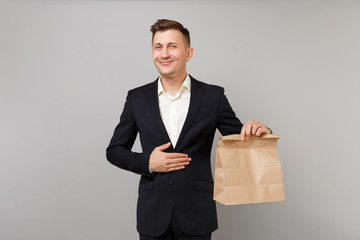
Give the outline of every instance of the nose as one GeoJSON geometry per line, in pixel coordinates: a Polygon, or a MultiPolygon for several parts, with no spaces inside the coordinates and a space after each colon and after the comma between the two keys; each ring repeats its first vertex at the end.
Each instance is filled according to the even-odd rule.
{"type": "Polygon", "coordinates": [[[164,59],[168,58],[170,56],[167,48],[166,47],[162,49],[161,54],[161,58],[164,59]]]}

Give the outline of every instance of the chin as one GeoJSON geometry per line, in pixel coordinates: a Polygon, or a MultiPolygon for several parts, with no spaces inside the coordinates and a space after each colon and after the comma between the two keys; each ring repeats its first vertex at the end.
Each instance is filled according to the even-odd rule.
{"type": "Polygon", "coordinates": [[[174,75],[175,72],[173,71],[162,71],[160,70],[159,72],[161,75],[168,76],[174,75]]]}

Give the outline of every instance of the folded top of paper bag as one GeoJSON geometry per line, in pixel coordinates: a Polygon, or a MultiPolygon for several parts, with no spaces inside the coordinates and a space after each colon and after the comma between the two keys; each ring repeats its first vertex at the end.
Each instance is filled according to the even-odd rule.
{"type": "Polygon", "coordinates": [[[253,136],[249,139],[245,140],[240,140],[240,134],[232,134],[234,135],[221,136],[219,139],[218,146],[224,141],[236,141],[236,147],[240,147],[245,148],[249,147],[253,148],[262,147],[276,147],[276,143],[279,138],[280,138],[279,135],[271,134],[263,134],[259,137],[253,136]]]}

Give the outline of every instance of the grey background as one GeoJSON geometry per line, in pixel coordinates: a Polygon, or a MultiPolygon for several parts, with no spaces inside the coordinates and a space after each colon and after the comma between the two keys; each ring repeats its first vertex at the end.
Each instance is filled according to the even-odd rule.
{"type": "MultiPolygon", "coordinates": [[[[119,169],[108,163],[105,157],[105,151],[119,118],[128,90],[154,80],[158,75],[151,59],[149,27],[159,18],[168,18],[180,21],[190,30],[195,54],[188,66],[188,72],[200,80],[225,87],[226,94],[235,112],[243,123],[256,118],[271,127],[280,137],[278,149],[283,168],[286,196],[286,202],[224,207],[218,203],[219,228],[213,235],[213,239],[275,240],[332,239],[360,240],[359,143],[360,9],[359,1],[334,1],[310,1],[164,2],[81,1],[0,3],[0,105],[1,109],[0,140],[1,147],[0,156],[0,239],[8,240],[121,239],[137,239],[135,213],[139,176],[119,169]]],[[[141,151],[138,138],[133,150],[141,151]]],[[[218,132],[214,141],[212,164],[218,136],[218,132]]]]}

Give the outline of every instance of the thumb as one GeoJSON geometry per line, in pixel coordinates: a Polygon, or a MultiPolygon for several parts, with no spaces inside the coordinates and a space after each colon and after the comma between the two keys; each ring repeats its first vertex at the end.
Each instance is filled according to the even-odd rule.
{"type": "Polygon", "coordinates": [[[168,143],[158,146],[158,150],[162,151],[163,150],[168,149],[166,148],[170,147],[170,143],[172,142],[168,142],[168,143]]]}

